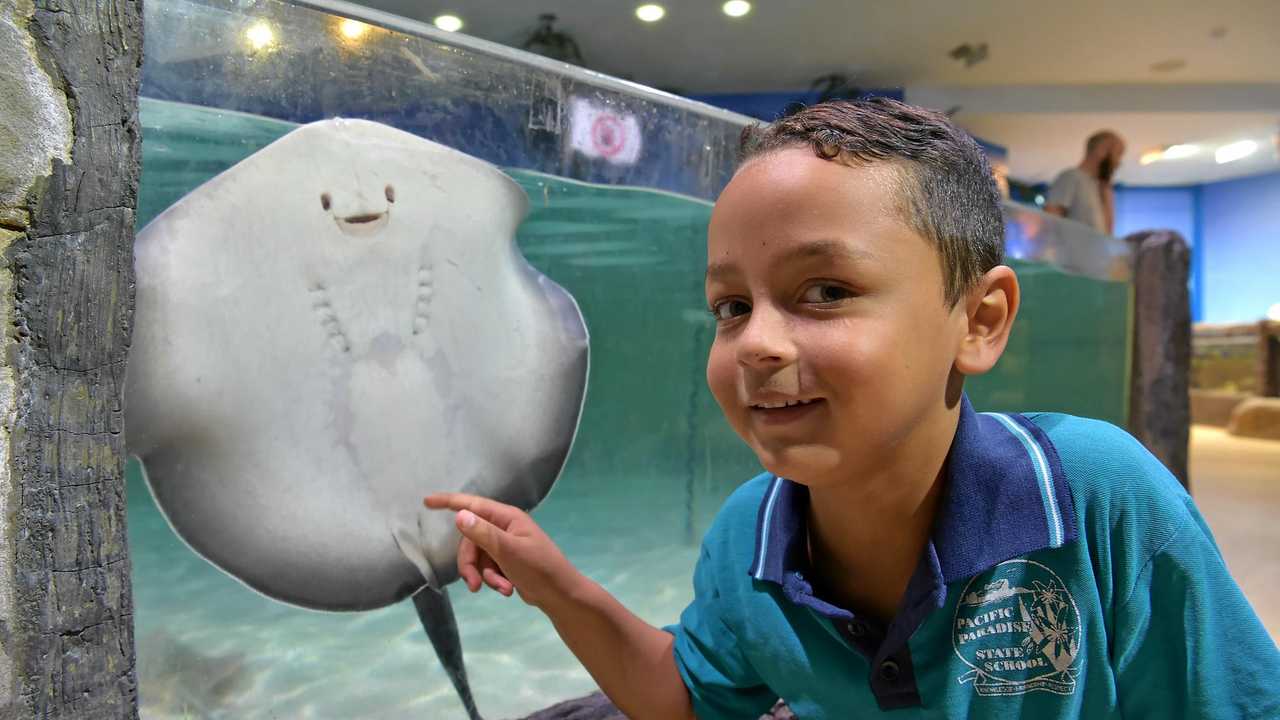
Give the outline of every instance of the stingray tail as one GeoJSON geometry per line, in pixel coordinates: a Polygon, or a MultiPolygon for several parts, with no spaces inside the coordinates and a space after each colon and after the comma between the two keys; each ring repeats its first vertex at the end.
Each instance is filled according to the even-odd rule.
{"type": "Polygon", "coordinates": [[[453,609],[445,589],[435,590],[430,587],[425,587],[413,595],[413,600],[418,617],[434,648],[438,658],[446,670],[470,720],[482,720],[475,706],[466,675],[461,645],[453,609]]]}

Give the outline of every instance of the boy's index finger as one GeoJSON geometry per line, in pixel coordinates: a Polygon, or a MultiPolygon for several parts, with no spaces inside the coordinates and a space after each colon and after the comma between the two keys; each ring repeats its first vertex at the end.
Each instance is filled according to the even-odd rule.
{"type": "Polygon", "coordinates": [[[480,517],[505,529],[521,512],[518,508],[498,502],[494,500],[480,496],[463,493],[438,493],[424,497],[424,506],[433,509],[448,509],[456,511],[468,510],[480,517]]]}

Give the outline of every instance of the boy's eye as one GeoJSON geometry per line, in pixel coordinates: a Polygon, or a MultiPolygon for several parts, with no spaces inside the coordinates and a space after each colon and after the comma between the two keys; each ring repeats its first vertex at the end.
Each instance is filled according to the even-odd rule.
{"type": "Polygon", "coordinates": [[[737,299],[731,299],[718,302],[712,306],[711,311],[712,315],[719,321],[725,321],[750,312],[750,306],[747,302],[737,299]]]}
{"type": "Polygon", "coordinates": [[[802,302],[811,303],[830,303],[853,297],[854,293],[849,289],[839,285],[828,283],[820,283],[807,288],[800,298],[802,302]]]}

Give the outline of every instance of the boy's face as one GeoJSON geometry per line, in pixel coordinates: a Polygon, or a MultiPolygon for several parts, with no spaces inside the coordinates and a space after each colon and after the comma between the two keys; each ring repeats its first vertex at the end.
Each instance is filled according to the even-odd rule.
{"type": "Polygon", "coordinates": [[[805,147],[779,150],[753,159],[740,169],[716,202],[709,228],[706,297],[717,318],[717,333],[708,359],[707,382],[730,423],[770,472],[810,485],[843,482],[862,473],[887,469],[919,448],[919,435],[949,432],[944,399],[954,360],[969,326],[963,301],[947,307],[938,253],[903,221],[896,204],[897,171],[885,165],[850,166],[819,158],[805,147]]]}

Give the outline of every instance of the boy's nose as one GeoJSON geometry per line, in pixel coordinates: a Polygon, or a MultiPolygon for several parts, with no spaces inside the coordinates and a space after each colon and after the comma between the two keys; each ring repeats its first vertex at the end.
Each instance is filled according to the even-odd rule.
{"type": "Polygon", "coordinates": [[[788,324],[784,316],[775,310],[766,306],[757,305],[753,308],[747,324],[739,338],[737,357],[739,364],[748,367],[760,367],[785,365],[794,361],[796,354],[795,347],[791,340],[788,324]]]}

